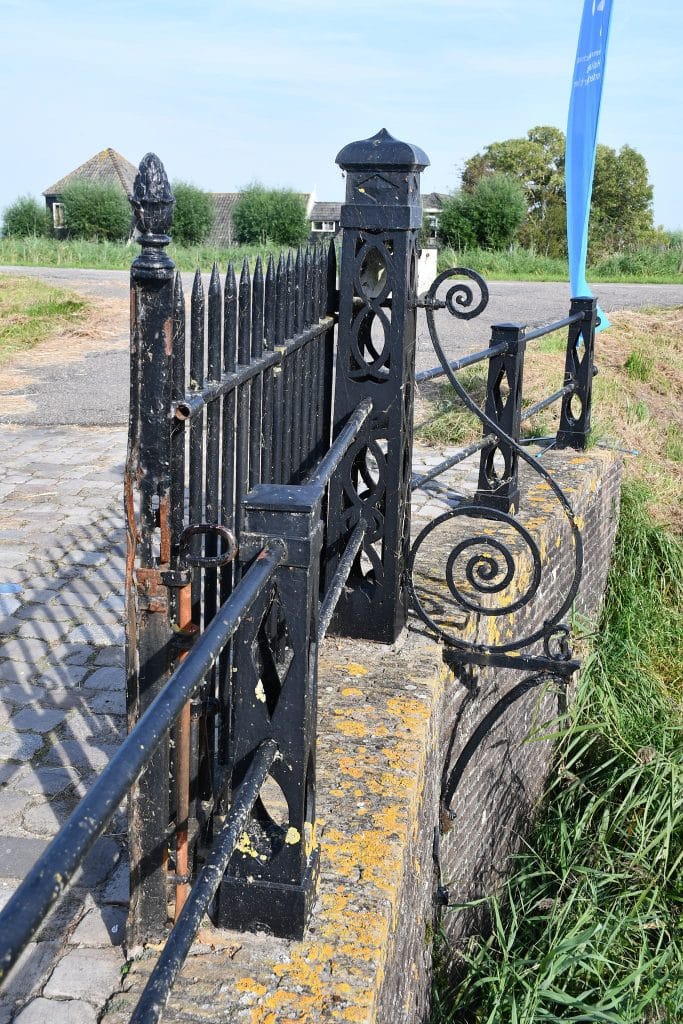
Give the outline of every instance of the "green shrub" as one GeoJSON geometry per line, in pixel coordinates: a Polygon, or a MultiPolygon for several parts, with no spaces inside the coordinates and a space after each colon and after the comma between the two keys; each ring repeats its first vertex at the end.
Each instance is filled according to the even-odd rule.
{"type": "Polygon", "coordinates": [[[478,245],[486,249],[503,249],[511,244],[527,213],[527,209],[523,190],[516,180],[504,174],[497,173],[483,178],[471,193],[463,190],[450,197],[444,204],[439,223],[439,236],[444,243],[461,249],[466,247],[478,245]]]}
{"type": "Polygon", "coordinates": [[[172,183],[172,190],[176,201],[171,232],[174,241],[181,245],[194,245],[202,243],[210,233],[215,217],[215,209],[210,195],[192,184],[187,182],[178,180],[172,183]]]}
{"type": "Polygon", "coordinates": [[[526,216],[527,210],[524,194],[521,185],[514,179],[504,174],[494,174],[482,179],[472,195],[475,217],[476,238],[480,246],[492,249],[501,249],[510,245],[526,216]]]}
{"type": "Polygon", "coordinates": [[[461,250],[476,246],[476,219],[472,195],[466,192],[462,191],[455,194],[445,201],[439,219],[438,233],[439,239],[443,244],[461,250]]]}
{"type": "Polygon", "coordinates": [[[3,211],[3,223],[2,232],[4,237],[38,237],[48,235],[50,228],[50,222],[48,213],[43,205],[31,196],[27,195],[18,198],[3,211]]]}
{"type": "Polygon", "coordinates": [[[131,228],[131,211],[128,201],[119,187],[113,184],[105,184],[81,180],[73,183],[65,189],[62,197],[65,213],[65,220],[68,232],[71,236],[85,239],[106,240],[112,241],[125,239],[131,228]]]}
{"type": "Polygon", "coordinates": [[[310,228],[306,215],[306,208],[304,198],[293,191],[284,189],[267,189],[257,181],[244,188],[233,210],[233,222],[238,240],[242,243],[254,245],[265,245],[267,241],[286,246],[298,245],[304,242],[309,234],[310,228]]]}

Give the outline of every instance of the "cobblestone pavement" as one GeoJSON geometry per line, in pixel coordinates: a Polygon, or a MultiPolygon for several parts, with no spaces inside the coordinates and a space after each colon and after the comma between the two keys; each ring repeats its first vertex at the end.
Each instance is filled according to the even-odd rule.
{"type": "MultiPolygon", "coordinates": [[[[124,540],[121,504],[125,435],[124,428],[34,427],[4,427],[5,457],[0,476],[0,906],[4,904],[117,747],[125,731],[122,621],[124,540]]],[[[23,956],[0,998],[0,1024],[60,1024],[91,1024],[120,984],[128,886],[125,853],[125,814],[121,811],[89,858],[82,875],[23,956]]],[[[443,511],[449,495],[418,490],[414,502],[416,524],[443,511]]],[[[441,458],[440,453],[416,452],[415,471],[421,474],[441,458]]],[[[476,485],[476,469],[471,466],[464,471],[468,487],[476,485]]]]}
{"type": "MultiPolygon", "coordinates": [[[[0,474],[0,901],[3,905],[111,755],[124,731],[122,585],[124,544],[120,499],[126,433],[121,429],[3,427],[4,459],[0,474]]],[[[0,1022],[91,1024],[110,993],[119,988],[128,883],[123,850],[125,819],[121,812],[91,854],[78,881],[22,957],[0,998],[0,1022]]]]}

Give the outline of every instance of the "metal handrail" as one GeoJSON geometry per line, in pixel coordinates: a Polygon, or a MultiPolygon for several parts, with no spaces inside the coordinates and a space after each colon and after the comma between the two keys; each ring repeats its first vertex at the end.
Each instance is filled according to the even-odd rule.
{"type": "Polygon", "coordinates": [[[130,1019],[130,1024],[157,1024],[161,1017],[176,978],[182,967],[210,903],[219,887],[229,860],[236,847],[255,802],[277,755],[277,745],[275,739],[268,739],[257,748],[244,779],[234,794],[230,812],[212,847],[211,852],[198,877],[168,938],[130,1019]]]}
{"type": "Polygon", "coordinates": [[[285,544],[275,539],[253,564],[191,650],[147,709],[92,787],[36,863],[0,914],[0,983],[4,980],[52,907],[67,887],[86,856],[111,819],[120,803],[166,735],[185,704],[199,689],[205,676],[285,556],[285,544]]]}

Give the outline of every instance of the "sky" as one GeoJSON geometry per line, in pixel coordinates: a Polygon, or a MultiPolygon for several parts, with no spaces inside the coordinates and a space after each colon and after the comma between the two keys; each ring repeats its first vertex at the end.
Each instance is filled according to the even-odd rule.
{"type": "MultiPolygon", "coordinates": [[[[0,100],[4,125],[0,145],[0,210],[22,194],[35,195],[104,148],[113,147],[135,164],[151,149],[162,158],[170,178],[188,180],[209,191],[234,191],[256,179],[268,186],[315,192],[318,200],[342,200],[345,185],[334,158],[344,145],[386,128],[392,135],[422,147],[432,162],[421,178],[423,192],[457,190],[464,161],[491,142],[523,135],[535,125],[565,126],[583,0],[303,0],[135,0],[0,0],[0,100]]],[[[683,227],[680,169],[683,164],[683,3],[679,0],[614,0],[610,45],[606,63],[599,141],[616,148],[628,143],[645,156],[654,188],[654,222],[671,229],[683,227]]]]}

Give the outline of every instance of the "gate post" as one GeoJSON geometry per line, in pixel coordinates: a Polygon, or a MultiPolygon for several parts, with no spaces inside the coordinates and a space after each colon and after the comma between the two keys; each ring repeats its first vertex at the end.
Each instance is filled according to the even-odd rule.
{"type": "Polygon", "coordinates": [[[586,449],[591,428],[591,407],[597,301],[593,296],[571,299],[570,316],[582,312],[583,318],[569,327],[567,345],[564,384],[575,383],[575,393],[563,397],[559,427],[555,447],[562,448],[569,447],[581,450],[586,449]]]}
{"type": "Polygon", "coordinates": [[[321,510],[324,489],[318,486],[257,485],[243,501],[243,527],[240,537],[240,564],[245,569],[273,539],[284,541],[288,552],[271,585],[263,592],[241,624],[235,650],[233,727],[234,733],[234,761],[232,791],[240,784],[257,748],[264,740],[275,738],[280,754],[270,768],[268,786],[263,787],[249,823],[231,859],[218,892],[217,924],[244,931],[265,928],[279,937],[301,939],[314,901],[319,867],[319,852],[315,832],[315,775],[317,695],[317,638],[319,611],[319,571],[323,529],[321,510]]]}
{"type": "MultiPolygon", "coordinates": [[[[162,163],[153,153],[142,159],[131,199],[142,252],[131,266],[131,346],[129,430],[124,489],[127,541],[126,578],[126,688],[128,727],[132,727],[162,688],[169,675],[170,643],[173,635],[169,619],[168,592],[162,574],[170,564],[170,500],[172,345],[174,264],[163,249],[171,240],[167,233],[172,223],[174,201],[162,163]]],[[[169,771],[168,746],[164,744],[150,761],[129,795],[129,842],[131,873],[131,896],[127,939],[132,946],[162,937],[167,919],[166,867],[169,818],[169,771]]]]}
{"type": "Polygon", "coordinates": [[[343,238],[340,277],[339,318],[335,393],[334,426],[335,435],[364,398],[374,401],[368,438],[358,440],[350,449],[330,485],[328,521],[328,546],[325,555],[327,579],[332,577],[349,534],[362,518],[369,528],[331,622],[332,633],[393,643],[405,624],[407,612],[406,566],[409,551],[418,247],[422,216],[419,179],[429,160],[420,148],[397,140],[383,130],[372,138],[347,145],[339,154],[336,161],[347,174],[346,199],[341,215],[343,238]]]}

